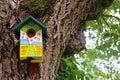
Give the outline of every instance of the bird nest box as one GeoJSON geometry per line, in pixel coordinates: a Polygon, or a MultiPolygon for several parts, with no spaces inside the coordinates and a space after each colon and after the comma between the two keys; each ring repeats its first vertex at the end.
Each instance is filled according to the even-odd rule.
{"type": "Polygon", "coordinates": [[[21,22],[13,28],[13,29],[15,33],[16,38],[19,39],[20,39],[20,53],[19,57],[20,55],[20,60],[30,60],[31,63],[38,63],[42,61],[43,61],[43,37],[47,37],[47,31],[45,26],[39,21],[32,16],[30,16],[26,18],[21,22]]]}

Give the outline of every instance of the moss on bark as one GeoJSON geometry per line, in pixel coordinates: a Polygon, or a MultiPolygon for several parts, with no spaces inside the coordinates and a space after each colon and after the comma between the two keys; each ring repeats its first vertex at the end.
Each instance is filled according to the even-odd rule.
{"type": "Polygon", "coordinates": [[[26,3],[23,3],[22,7],[24,11],[25,11],[34,16],[35,17],[40,18],[44,16],[45,15],[51,15],[53,13],[54,9],[53,6],[54,8],[54,4],[56,0],[29,0],[31,1],[26,1],[26,3]]]}

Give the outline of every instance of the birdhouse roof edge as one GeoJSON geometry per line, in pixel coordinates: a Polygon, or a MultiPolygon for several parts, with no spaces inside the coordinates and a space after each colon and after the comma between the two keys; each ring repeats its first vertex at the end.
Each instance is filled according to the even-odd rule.
{"type": "Polygon", "coordinates": [[[43,33],[47,38],[47,29],[45,25],[36,19],[32,16],[31,15],[27,17],[25,19],[19,23],[14,27],[12,28],[14,32],[18,32],[24,25],[30,21],[31,21],[35,22],[38,26],[42,28],[43,32],[43,33]]]}

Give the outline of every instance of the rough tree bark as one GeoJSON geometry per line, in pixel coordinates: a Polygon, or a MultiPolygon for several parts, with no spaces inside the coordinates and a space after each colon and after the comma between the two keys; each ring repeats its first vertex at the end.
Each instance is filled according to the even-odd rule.
{"type": "MultiPolygon", "coordinates": [[[[94,19],[97,19],[102,13],[105,9],[107,7],[114,1],[112,0],[58,0],[54,1],[53,10],[54,10],[52,14],[52,15],[47,14],[43,14],[43,16],[39,18],[38,16],[37,18],[46,24],[48,33],[48,38],[44,40],[44,62],[37,65],[37,73],[34,75],[30,75],[27,71],[27,66],[29,66],[25,63],[21,63],[19,60],[19,40],[16,39],[14,34],[12,30],[12,27],[19,22],[25,17],[30,14],[21,10],[22,9],[21,5],[25,4],[25,3],[30,1],[28,0],[0,0],[0,80],[55,80],[55,78],[57,71],[59,67],[60,59],[62,56],[71,55],[85,49],[85,38],[84,34],[85,26],[86,21],[94,19]]],[[[40,13],[37,14],[40,15],[40,13]]]]}

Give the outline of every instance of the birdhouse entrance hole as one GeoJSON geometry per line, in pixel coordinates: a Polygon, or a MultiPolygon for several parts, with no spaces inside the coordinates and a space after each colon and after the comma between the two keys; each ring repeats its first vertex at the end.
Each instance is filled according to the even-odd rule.
{"type": "Polygon", "coordinates": [[[29,38],[31,38],[35,36],[36,35],[36,31],[33,29],[28,29],[26,33],[29,38]]]}

